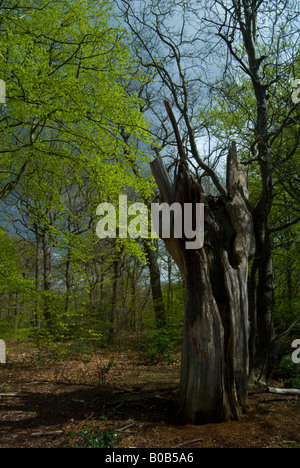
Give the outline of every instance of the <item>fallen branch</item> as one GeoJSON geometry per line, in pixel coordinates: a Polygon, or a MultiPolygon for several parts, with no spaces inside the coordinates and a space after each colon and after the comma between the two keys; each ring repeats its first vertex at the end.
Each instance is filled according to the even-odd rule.
{"type": "Polygon", "coordinates": [[[275,402],[281,402],[286,401],[286,398],[282,398],[276,397],[278,398],[273,398],[258,400],[258,403],[271,404],[275,402]]]}
{"type": "Polygon", "coordinates": [[[275,388],[271,387],[268,389],[270,393],[282,394],[289,395],[300,395],[300,389],[287,389],[275,388]]]}
{"type": "Polygon", "coordinates": [[[32,437],[37,437],[50,436],[59,435],[65,432],[61,430],[56,430],[58,431],[42,432],[36,432],[31,434],[32,437]]]}
{"type": "Polygon", "coordinates": [[[135,425],[135,423],[131,423],[133,424],[130,424],[122,428],[116,430],[116,432],[121,432],[126,431],[127,433],[127,429],[128,429],[133,426],[135,425]]]}
{"type": "Polygon", "coordinates": [[[10,393],[2,393],[1,392],[0,397],[26,397],[30,396],[30,394],[26,394],[10,393]]]}
{"type": "Polygon", "coordinates": [[[172,448],[178,448],[183,446],[186,445],[198,442],[202,442],[204,440],[201,438],[197,439],[191,440],[190,441],[186,441],[177,445],[174,447],[172,448]]]}

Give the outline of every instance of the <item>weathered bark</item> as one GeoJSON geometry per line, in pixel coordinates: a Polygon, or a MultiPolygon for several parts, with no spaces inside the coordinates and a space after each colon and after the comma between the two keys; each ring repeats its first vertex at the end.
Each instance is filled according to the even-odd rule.
{"type": "Polygon", "coordinates": [[[178,145],[181,158],[176,179],[173,185],[162,162],[159,157],[150,164],[162,197],[162,201],[170,204],[177,200],[183,208],[185,203],[205,202],[205,214],[206,238],[204,246],[197,250],[185,250],[185,237],[179,238],[164,239],[167,248],[175,260],[184,277],[186,294],[180,389],[180,411],[184,421],[192,424],[220,421],[238,418],[243,410],[246,396],[248,369],[248,261],[254,254],[254,240],[252,218],[247,206],[248,195],[244,170],[237,160],[235,145],[233,144],[228,157],[227,187],[228,195],[215,198],[208,198],[203,195],[199,186],[191,176],[181,147],[178,145]]]}
{"type": "Polygon", "coordinates": [[[181,370],[180,387],[180,408],[181,416],[184,422],[195,424],[201,423],[222,421],[229,418],[229,408],[225,382],[224,337],[224,332],[219,311],[211,290],[204,249],[199,252],[189,252],[186,258],[188,267],[185,276],[186,297],[181,370]]]}

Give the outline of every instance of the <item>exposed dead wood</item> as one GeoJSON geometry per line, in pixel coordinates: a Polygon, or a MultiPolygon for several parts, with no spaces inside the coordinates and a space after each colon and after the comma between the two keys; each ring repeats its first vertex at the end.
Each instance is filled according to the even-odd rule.
{"type": "Polygon", "coordinates": [[[270,387],[269,390],[270,393],[273,393],[287,395],[300,395],[300,389],[286,389],[270,387]]]}
{"type": "MultiPolygon", "coordinates": [[[[247,388],[249,322],[248,317],[248,270],[249,260],[253,257],[255,249],[252,215],[249,209],[247,178],[243,165],[238,161],[236,143],[232,143],[228,154],[226,190],[220,190],[219,196],[213,197],[203,195],[201,187],[190,172],[186,155],[175,118],[169,105],[165,102],[166,108],[174,130],[180,159],[173,183],[168,174],[161,158],[156,158],[150,165],[161,195],[162,203],[179,203],[184,214],[186,204],[192,205],[193,213],[193,228],[196,228],[195,217],[197,203],[204,203],[205,241],[203,246],[194,250],[186,248],[186,237],[173,235],[166,239],[162,236],[167,248],[183,274],[185,285],[185,314],[180,389],[180,411],[183,421],[193,424],[239,418],[243,411],[247,388]]],[[[170,218],[170,232],[174,233],[174,220],[170,218]]]]}

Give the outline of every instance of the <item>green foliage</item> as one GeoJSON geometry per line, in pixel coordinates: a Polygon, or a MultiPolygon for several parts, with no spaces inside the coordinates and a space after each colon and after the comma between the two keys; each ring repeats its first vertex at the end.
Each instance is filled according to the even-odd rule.
{"type": "MultiPolygon", "coordinates": [[[[80,431],[80,435],[79,439],[71,448],[113,448],[121,442],[121,438],[117,435],[114,429],[110,427],[107,427],[103,430],[99,428],[92,430],[88,424],[80,431]]],[[[72,436],[77,438],[75,434],[72,436]]]]}
{"type": "Polygon", "coordinates": [[[296,377],[294,377],[291,379],[284,382],[285,389],[286,388],[293,388],[300,389],[300,373],[298,372],[296,377]]]}
{"type": "Polygon", "coordinates": [[[281,378],[284,382],[284,386],[287,388],[300,388],[300,365],[293,362],[290,356],[284,356],[281,361],[276,371],[276,376],[281,378]]]}
{"type": "MultiPolygon", "coordinates": [[[[140,112],[141,103],[137,93],[132,91],[132,79],[136,85],[149,78],[141,76],[130,53],[129,38],[113,13],[113,4],[108,0],[60,0],[56,2],[24,0],[13,5],[7,0],[0,5],[1,26],[0,45],[0,78],[6,82],[6,105],[0,105],[0,131],[1,153],[0,187],[1,217],[6,220],[10,234],[0,231],[0,294],[1,308],[0,331],[2,336],[13,330],[40,343],[48,339],[48,331],[54,340],[81,339],[91,342],[101,340],[112,323],[110,317],[105,317],[105,310],[110,308],[111,261],[114,245],[102,241],[101,247],[95,234],[96,208],[103,201],[117,202],[119,194],[131,190],[135,197],[149,197],[153,189],[153,179],[144,171],[149,159],[145,148],[152,142],[147,121],[140,112]],[[106,300],[94,306],[91,296],[101,288],[106,300]],[[18,225],[13,224],[18,217],[18,225]],[[11,232],[17,233],[14,239],[11,232]]],[[[138,242],[125,239],[122,246],[131,254],[142,257],[138,242]]]]}
{"type": "Polygon", "coordinates": [[[0,385],[0,391],[1,393],[5,393],[7,392],[8,384],[9,383],[5,382],[4,383],[0,385]]]}
{"type": "MultiPolygon", "coordinates": [[[[299,223],[281,232],[275,234],[273,238],[274,248],[274,260],[276,284],[275,296],[276,306],[274,312],[274,322],[279,333],[286,330],[296,321],[300,314],[300,290],[299,261],[300,247],[297,239],[299,239],[299,223]]],[[[287,220],[285,220],[286,213],[282,207],[282,211],[279,215],[283,223],[290,219],[291,214],[287,214],[287,220]]],[[[296,336],[300,333],[300,324],[297,324],[292,331],[296,336]]],[[[296,206],[293,214],[293,218],[297,217],[296,206]]]]}
{"type": "Polygon", "coordinates": [[[168,285],[164,285],[163,289],[163,293],[164,301],[167,307],[166,316],[166,327],[168,331],[168,335],[174,344],[180,344],[182,341],[182,334],[184,319],[184,302],[185,298],[184,287],[182,279],[177,277],[168,285]]]}
{"type": "Polygon", "coordinates": [[[21,258],[12,239],[8,233],[5,229],[0,227],[0,294],[9,293],[15,293],[20,291],[25,292],[29,288],[33,288],[33,282],[26,280],[22,274],[20,270],[20,262],[21,258]]]}
{"type": "Polygon", "coordinates": [[[143,359],[152,363],[161,361],[171,363],[174,359],[172,355],[173,349],[173,343],[170,338],[167,331],[163,329],[152,331],[148,331],[145,333],[143,341],[137,346],[142,353],[143,359]]]}

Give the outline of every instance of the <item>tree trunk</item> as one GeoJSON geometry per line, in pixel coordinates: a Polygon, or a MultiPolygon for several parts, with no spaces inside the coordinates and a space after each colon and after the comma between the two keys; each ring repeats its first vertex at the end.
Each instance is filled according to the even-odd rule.
{"type": "Polygon", "coordinates": [[[65,312],[66,316],[67,316],[70,310],[71,293],[72,287],[72,283],[71,262],[71,251],[70,247],[68,247],[66,263],[65,268],[65,284],[66,288],[65,305],[65,312]]]}
{"type": "Polygon", "coordinates": [[[252,328],[251,333],[252,337],[251,342],[250,352],[252,356],[250,372],[250,383],[255,384],[258,382],[266,383],[269,373],[277,359],[277,346],[274,340],[275,334],[273,325],[274,283],[273,261],[269,235],[265,234],[262,248],[257,250],[255,262],[252,267],[254,269],[253,274],[253,279],[252,292],[255,298],[253,306],[254,310],[251,324],[252,328]],[[257,276],[257,281],[254,277],[257,276]]]}
{"type": "Polygon", "coordinates": [[[173,185],[159,156],[150,164],[162,197],[162,201],[171,204],[175,201],[180,203],[184,211],[184,203],[205,203],[205,242],[202,248],[195,250],[185,250],[185,238],[179,239],[173,237],[164,240],[167,248],[183,274],[186,292],[180,388],[180,412],[184,422],[195,424],[220,421],[239,418],[243,410],[246,397],[249,358],[248,353],[248,260],[254,255],[254,239],[252,218],[247,206],[248,193],[245,174],[242,166],[237,161],[235,143],[228,154],[227,171],[227,185],[228,195],[215,198],[205,197],[189,172],[186,160],[181,157],[177,176],[173,185]]]}
{"type": "Polygon", "coordinates": [[[252,355],[250,373],[250,383],[255,384],[259,381],[265,383],[268,375],[273,366],[272,363],[276,362],[277,347],[274,340],[273,316],[274,298],[274,289],[275,291],[272,249],[269,228],[269,216],[273,201],[274,194],[273,183],[273,172],[267,133],[268,109],[265,89],[261,91],[262,86],[257,78],[255,85],[256,93],[261,98],[258,102],[257,133],[260,136],[259,153],[262,183],[262,190],[260,198],[253,211],[254,232],[256,244],[255,259],[253,263],[251,275],[252,279],[251,285],[252,291],[251,291],[253,303],[251,306],[253,309],[251,328],[253,326],[250,353],[252,355]]]}
{"type": "Polygon", "coordinates": [[[46,323],[47,327],[51,332],[52,328],[52,318],[51,313],[50,298],[49,294],[51,290],[51,283],[52,251],[52,247],[51,243],[49,239],[49,235],[46,231],[43,234],[43,257],[44,291],[44,316],[46,323]]]}
{"type": "Polygon", "coordinates": [[[136,319],[137,299],[137,259],[135,258],[133,259],[134,263],[130,277],[130,305],[128,313],[129,324],[130,322],[129,330],[134,331],[136,331],[136,327],[137,323],[136,319]]]}
{"type": "Polygon", "coordinates": [[[228,419],[229,415],[228,403],[225,386],[224,351],[224,333],[220,315],[210,287],[204,250],[202,248],[200,252],[190,252],[186,257],[188,267],[185,276],[186,299],[181,370],[180,387],[180,409],[182,421],[193,424],[222,421],[228,419]]]}
{"type": "Polygon", "coordinates": [[[120,289],[121,269],[122,261],[123,247],[119,250],[117,250],[117,244],[115,243],[116,250],[115,257],[113,261],[113,275],[112,292],[111,305],[109,315],[109,320],[110,324],[108,332],[108,343],[110,344],[115,342],[116,337],[118,329],[118,325],[120,309],[119,299],[120,289]]]}
{"type": "Polygon", "coordinates": [[[270,85],[265,78],[265,72],[260,70],[265,57],[260,56],[257,41],[259,36],[257,26],[257,10],[255,2],[243,2],[244,12],[242,17],[235,3],[235,12],[242,32],[244,45],[247,53],[249,69],[248,73],[251,79],[256,102],[256,122],[255,129],[257,156],[259,164],[262,184],[262,188],[259,200],[253,212],[254,230],[256,245],[254,268],[252,285],[256,290],[252,296],[256,301],[251,305],[256,308],[253,318],[255,319],[254,327],[256,336],[252,335],[251,343],[254,348],[249,351],[253,355],[251,373],[254,380],[266,379],[272,361],[276,352],[272,343],[274,334],[273,325],[274,283],[273,263],[269,229],[269,217],[274,197],[273,166],[270,148],[270,130],[268,94],[270,85]]]}
{"type": "Polygon", "coordinates": [[[36,247],[35,254],[35,279],[36,297],[35,301],[34,318],[34,325],[37,332],[40,328],[39,303],[39,296],[38,292],[40,288],[40,237],[40,233],[37,225],[35,223],[34,227],[35,237],[35,243],[36,247]]]}
{"type": "Polygon", "coordinates": [[[155,316],[157,329],[164,327],[166,324],[166,312],[162,292],[159,266],[157,260],[157,251],[154,251],[152,246],[149,245],[148,240],[144,239],[143,241],[144,251],[145,251],[150,275],[150,280],[152,295],[153,305],[155,316]]]}

